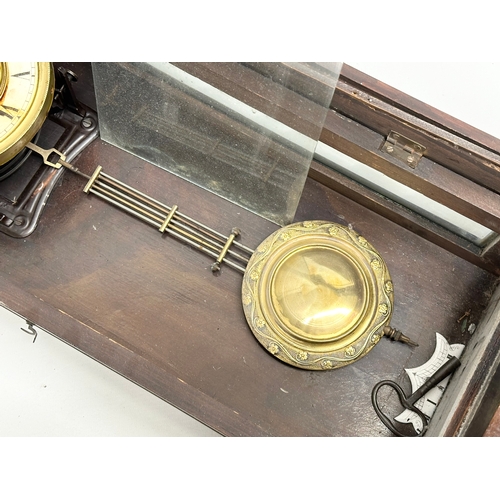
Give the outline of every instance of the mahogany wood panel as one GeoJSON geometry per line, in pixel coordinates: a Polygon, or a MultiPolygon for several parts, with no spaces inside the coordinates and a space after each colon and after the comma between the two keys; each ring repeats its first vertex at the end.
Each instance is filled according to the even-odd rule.
{"type": "Polygon", "coordinates": [[[331,108],[385,136],[392,130],[410,138],[426,147],[425,156],[430,160],[440,164],[487,188],[500,192],[500,180],[498,173],[500,166],[500,139],[493,137],[407,95],[344,64],[339,82],[332,100],[331,108]]]}
{"type": "MultiPolygon", "coordinates": [[[[395,309],[392,323],[421,344],[415,349],[383,339],[369,355],[352,365],[330,372],[307,372],[278,362],[259,345],[246,324],[240,301],[241,275],[225,266],[218,277],[210,273],[210,259],[95,198],[82,194],[82,180],[67,172],[51,196],[36,232],[26,239],[14,239],[0,233],[0,302],[78,349],[227,436],[366,436],[389,435],[371,408],[370,390],[382,378],[391,378],[410,388],[403,368],[421,365],[434,352],[434,331],[439,331],[451,342],[469,342],[475,340],[456,321],[470,308],[472,322],[477,322],[491,296],[496,281],[495,276],[454,255],[398,225],[358,203],[348,190],[338,192],[312,179],[308,179],[295,220],[324,219],[349,224],[368,239],[387,261],[395,287],[395,309]]],[[[98,140],[75,161],[76,166],[90,174],[99,163],[105,171],[168,204],[178,204],[181,211],[225,233],[235,226],[242,228],[242,243],[254,248],[277,226],[149,164],[98,140]]],[[[81,72],[81,64],[70,65],[84,83],[84,103],[93,104],[91,71],[81,72]]],[[[396,409],[396,401],[389,397],[386,403],[389,410],[396,409]]]]}
{"type": "Polygon", "coordinates": [[[381,150],[385,137],[365,126],[344,117],[331,109],[327,116],[321,137],[321,141],[330,146],[383,173],[397,181],[409,187],[463,215],[495,231],[500,233],[500,196],[496,193],[461,176],[426,157],[422,157],[416,168],[412,168],[381,150]]]}
{"type": "MultiPolygon", "coordinates": [[[[0,234],[0,301],[56,336],[227,436],[367,436],[390,435],[371,408],[370,391],[374,384],[384,378],[396,379],[409,388],[403,368],[420,365],[433,353],[435,330],[452,342],[469,341],[470,335],[461,331],[457,320],[468,308],[476,320],[487,303],[495,280],[494,276],[406,230],[309,178],[295,219],[326,219],[350,225],[367,238],[385,257],[395,285],[395,309],[392,323],[421,344],[415,349],[383,339],[369,355],[350,366],[330,372],[309,372],[285,365],[266,352],[254,338],[245,321],[240,300],[241,274],[225,267],[219,276],[213,276],[209,269],[212,260],[99,200],[82,193],[82,180],[68,172],[50,198],[37,230],[27,239],[16,239],[0,234]]],[[[224,233],[236,225],[242,229],[241,242],[253,248],[277,227],[271,223],[166,172],[97,139],[75,162],[75,166],[90,174],[99,163],[107,173],[168,204],[176,203],[181,211],[224,233]]],[[[389,399],[386,404],[392,409],[396,402],[389,399]]]]}
{"type": "MultiPolygon", "coordinates": [[[[351,67],[344,64],[330,105],[332,109],[386,137],[391,130],[397,130],[427,147],[426,157],[488,188],[498,189],[498,170],[500,166],[500,140],[473,127],[351,67]]],[[[312,137],[317,137],[318,116],[323,116],[314,101],[315,97],[310,95],[310,82],[298,72],[290,71],[288,84],[294,90],[283,94],[282,102],[276,102],[273,90],[276,66],[268,63],[234,63],[192,62],[188,63],[176,62],[176,66],[236,98],[312,137]]]]}
{"type": "Polygon", "coordinates": [[[379,98],[384,101],[429,123],[437,126],[443,130],[454,134],[472,143],[490,150],[494,152],[500,153],[500,139],[490,135],[417,99],[346,64],[343,64],[341,74],[341,81],[357,87],[361,87],[374,96],[379,98]]]}

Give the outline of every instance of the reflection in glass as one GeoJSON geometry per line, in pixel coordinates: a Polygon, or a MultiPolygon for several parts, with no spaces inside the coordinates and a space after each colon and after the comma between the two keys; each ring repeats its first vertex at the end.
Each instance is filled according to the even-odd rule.
{"type": "Polygon", "coordinates": [[[475,244],[483,248],[498,238],[498,234],[486,227],[441,204],[417,191],[401,183],[371,167],[332,148],[322,143],[318,143],[315,156],[317,160],[352,179],[397,202],[475,244]]]}
{"type": "Polygon", "coordinates": [[[235,84],[226,93],[174,65],[166,63],[93,63],[93,69],[102,139],[282,225],[292,221],[340,72],[340,64],[295,63],[205,64],[211,72],[225,71],[224,78],[235,84]],[[262,103],[262,109],[250,106],[235,96],[240,94],[250,95],[262,103]]]}
{"type": "Polygon", "coordinates": [[[342,337],[353,329],[363,317],[367,298],[364,277],[351,258],[331,248],[317,246],[303,249],[292,254],[282,261],[275,272],[272,288],[273,293],[272,298],[274,308],[295,333],[300,332],[300,337],[313,341],[329,340],[342,337]]]}

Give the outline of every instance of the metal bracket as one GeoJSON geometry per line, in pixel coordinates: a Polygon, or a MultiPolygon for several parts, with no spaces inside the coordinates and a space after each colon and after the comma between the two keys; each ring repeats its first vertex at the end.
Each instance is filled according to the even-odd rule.
{"type": "MultiPolygon", "coordinates": [[[[96,111],[76,100],[71,83],[76,80],[76,76],[60,67],[56,73],[56,96],[46,121],[40,131],[40,138],[47,142],[51,136],[51,127],[60,127],[64,130],[57,140],[55,147],[48,151],[33,144],[22,151],[19,156],[27,153],[24,168],[12,167],[7,178],[0,183],[0,231],[12,237],[25,238],[34,231],[49,196],[65,171],[60,166],[71,167],[70,162],[89,144],[99,136],[98,120],[96,111]],[[33,159],[29,153],[33,150],[42,155],[44,163],[40,165],[39,159],[33,159]],[[23,186],[22,190],[17,186],[23,186]],[[68,102],[64,103],[65,98],[68,102]]],[[[12,162],[20,160],[16,157],[12,162]]]]}
{"type": "Polygon", "coordinates": [[[391,131],[381,149],[394,157],[404,162],[414,169],[427,149],[424,146],[396,132],[391,131]]]}

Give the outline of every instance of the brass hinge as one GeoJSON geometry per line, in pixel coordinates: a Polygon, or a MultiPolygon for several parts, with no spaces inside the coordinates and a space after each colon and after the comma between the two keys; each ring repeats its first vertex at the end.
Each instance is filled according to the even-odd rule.
{"type": "Polygon", "coordinates": [[[420,144],[396,132],[391,131],[381,149],[394,157],[405,162],[409,167],[415,168],[424,153],[426,148],[420,144]]]}

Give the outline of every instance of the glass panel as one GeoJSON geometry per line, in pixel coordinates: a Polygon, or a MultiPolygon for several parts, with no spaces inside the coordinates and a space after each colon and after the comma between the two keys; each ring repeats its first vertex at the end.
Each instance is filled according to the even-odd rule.
{"type": "Polygon", "coordinates": [[[93,69],[102,139],[238,204],[283,226],[292,221],[337,82],[341,67],[340,63],[318,63],[210,64],[210,71],[218,77],[218,67],[225,85],[231,87],[224,92],[174,65],[167,63],[93,63],[93,69]],[[239,99],[240,95],[263,105],[252,106],[239,99]]]}
{"type": "Polygon", "coordinates": [[[431,220],[480,247],[485,247],[499,235],[478,223],[406,186],[378,171],[322,143],[318,143],[315,157],[319,161],[350,178],[355,180],[362,184],[431,220]]]}

